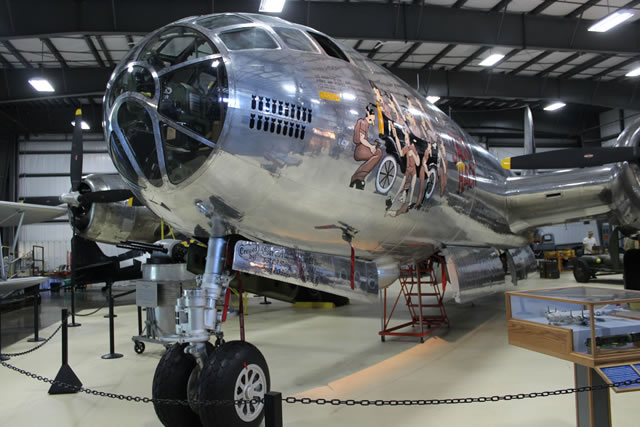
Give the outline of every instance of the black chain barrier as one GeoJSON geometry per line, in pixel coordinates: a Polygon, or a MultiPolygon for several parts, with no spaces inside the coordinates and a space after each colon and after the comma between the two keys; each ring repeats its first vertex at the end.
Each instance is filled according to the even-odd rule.
{"type": "MultiPolygon", "coordinates": [[[[633,380],[629,380],[607,384],[560,389],[551,391],[463,398],[412,400],[356,400],[326,399],[320,398],[316,399],[306,398],[287,397],[282,400],[290,404],[308,404],[338,406],[342,405],[349,406],[417,406],[463,404],[493,402],[528,399],[595,391],[624,386],[640,385],[640,378],[633,380]]],[[[18,373],[39,381],[66,388],[75,391],[97,396],[138,403],[150,403],[187,406],[191,405],[200,406],[224,406],[241,405],[247,403],[257,404],[265,402],[264,398],[256,398],[249,400],[218,400],[196,401],[152,398],[112,393],[72,385],[29,372],[4,361],[0,361],[1,365],[18,373]]],[[[55,336],[63,326],[61,322],[52,335],[36,347],[23,352],[2,354],[4,356],[14,357],[28,354],[40,348],[55,336]]]]}
{"type": "Polygon", "coordinates": [[[22,352],[14,353],[0,353],[0,356],[12,357],[16,357],[25,355],[33,352],[37,350],[46,344],[60,331],[62,327],[62,323],[61,323],[52,334],[38,345],[28,350],[22,352]]]}
{"type": "MultiPolygon", "coordinates": [[[[516,400],[563,395],[602,390],[615,387],[628,386],[636,384],[640,385],[639,379],[600,385],[561,389],[551,391],[463,398],[415,400],[365,400],[318,399],[289,397],[282,400],[290,404],[298,403],[303,404],[329,405],[336,406],[342,405],[349,406],[418,406],[481,403],[516,400]]],[[[125,401],[140,403],[151,403],[187,406],[191,405],[202,406],[224,406],[239,405],[247,403],[264,403],[264,398],[256,398],[249,400],[224,400],[192,401],[191,403],[187,400],[162,399],[127,395],[100,391],[87,388],[74,386],[23,370],[6,362],[0,362],[1,365],[14,371],[39,381],[100,397],[105,397],[125,401]]]]}

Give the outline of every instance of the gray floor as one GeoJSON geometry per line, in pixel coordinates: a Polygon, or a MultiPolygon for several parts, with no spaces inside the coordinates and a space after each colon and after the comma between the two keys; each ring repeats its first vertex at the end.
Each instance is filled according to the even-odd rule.
{"type": "MultiPolygon", "coordinates": [[[[273,389],[289,396],[352,399],[429,399],[523,393],[570,387],[574,384],[571,363],[508,345],[506,337],[504,296],[497,295],[466,305],[447,304],[453,327],[420,344],[414,338],[392,339],[383,344],[377,335],[380,324],[378,306],[357,304],[335,309],[299,309],[283,303],[260,305],[261,298],[249,298],[249,314],[247,318],[247,339],[260,348],[269,363],[273,389]]],[[[434,407],[343,407],[284,404],[284,417],[286,426],[441,426],[575,426],[574,397],[570,395],[519,401],[434,407]]],[[[2,425],[23,426],[39,425],[56,426],[159,426],[151,405],[125,402],[82,394],[48,396],[47,385],[0,367],[0,418],[2,425]]],[[[108,351],[107,319],[102,318],[104,311],[82,319],[83,327],[70,329],[70,364],[86,387],[108,392],[150,396],[153,373],[163,349],[150,343],[143,355],[134,354],[131,336],[137,332],[135,305],[125,305],[117,308],[116,350],[124,354],[124,358],[104,361],[99,357],[108,351]]],[[[9,361],[16,366],[52,378],[59,368],[60,340],[58,336],[40,350],[9,361]]],[[[638,393],[612,394],[613,426],[637,426],[638,393]]],[[[570,273],[557,280],[530,279],[519,284],[522,289],[576,285],[570,273]]],[[[224,327],[228,339],[237,339],[240,330],[233,316],[224,327]]],[[[4,348],[5,353],[29,349],[33,345],[21,340],[4,348]]],[[[593,285],[622,288],[622,283],[610,280],[593,285]]],[[[42,335],[49,336],[56,324],[44,328],[42,335]]]]}

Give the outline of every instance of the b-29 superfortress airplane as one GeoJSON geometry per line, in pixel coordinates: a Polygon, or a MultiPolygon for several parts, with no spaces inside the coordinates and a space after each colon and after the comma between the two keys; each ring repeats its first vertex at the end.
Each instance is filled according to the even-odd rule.
{"type": "MultiPolygon", "coordinates": [[[[515,250],[527,244],[526,232],[534,227],[590,217],[604,217],[631,235],[640,229],[640,196],[638,160],[639,123],[632,124],[619,137],[616,149],[589,151],[556,152],[552,160],[533,154],[524,166],[512,159],[512,168],[559,167],[589,167],[539,175],[515,176],[435,106],[386,70],[320,32],[270,16],[246,14],[217,14],[183,19],[151,33],[127,55],[111,76],[104,98],[104,126],[111,156],[127,187],[114,181],[100,186],[99,191],[130,190],[149,210],[183,234],[208,243],[206,266],[196,290],[187,290],[177,303],[177,341],[158,363],[153,386],[154,398],[185,396],[192,400],[251,399],[263,396],[271,385],[267,365],[258,349],[246,342],[227,342],[214,349],[209,342],[211,336],[221,337],[222,305],[234,269],[353,298],[371,299],[398,278],[399,268],[456,247],[493,248],[508,257],[511,270],[528,256],[515,250]],[[342,274],[346,259],[347,271],[353,250],[352,274],[342,274]]],[[[262,419],[263,404],[246,402],[231,406],[185,407],[155,404],[156,414],[165,426],[258,426],[262,419]]],[[[96,189],[76,185],[64,200],[77,208],[80,199],[96,189]]],[[[142,233],[146,216],[132,215],[125,221],[133,232],[142,233]]],[[[638,278],[638,262],[626,274],[628,281],[638,278]]],[[[111,215],[91,223],[106,228],[111,215]]],[[[629,266],[638,252],[628,252],[629,266]]],[[[482,264],[478,270],[467,277],[481,276],[482,264]]]]}

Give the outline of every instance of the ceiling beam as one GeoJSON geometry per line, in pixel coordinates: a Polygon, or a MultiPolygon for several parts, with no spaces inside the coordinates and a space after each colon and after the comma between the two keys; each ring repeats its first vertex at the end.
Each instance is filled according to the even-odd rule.
{"type": "Polygon", "coordinates": [[[105,67],[105,64],[98,52],[90,36],[89,36],[84,35],[84,39],[86,43],[94,57],[94,58],[100,67],[105,67]]]}
{"type": "Polygon", "coordinates": [[[560,75],[559,78],[569,78],[608,59],[614,55],[608,54],[602,54],[604,55],[599,55],[578,65],[570,70],[560,75]]]}
{"type": "Polygon", "coordinates": [[[563,66],[576,59],[580,56],[580,53],[573,53],[575,54],[569,56],[562,60],[554,64],[540,72],[535,75],[537,77],[541,77],[547,75],[557,69],[563,66]]]}
{"type": "Polygon", "coordinates": [[[580,17],[583,13],[585,11],[600,2],[600,0],[590,0],[576,8],[565,16],[565,18],[575,18],[580,17]]]}
{"type": "Polygon", "coordinates": [[[522,71],[537,63],[554,52],[550,51],[546,51],[539,54],[530,60],[518,67],[508,73],[509,74],[513,75],[517,74],[522,71]]]}
{"type": "Polygon", "coordinates": [[[42,38],[41,40],[50,52],[56,59],[63,68],[68,68],[68,66],[65,60],[62,56],[58,50],[51,41],[50,39],[46,38],[42,38]]]}
{"type": "Polygon", "coordinates": [[[396,68],[398,67],[421,46],[422,42],[416,42],[406,50],[399,59],[394,62],[391,66],[392,68],[396,68]]]}
{"type": "Polygon", "coordinates": [[[476,59],[490,49],[489,47],[485,46],[478,49],[472,54],[465,59],[454,67],[453,67],[452,71],[458,71],[460,70],[471,63],[472,61],[476,59]]]}
{"type": "Polygon", "coordinates": [[[558,0],[545,0],[544,2],[539,5],[529,12],[530,15],[536,15],[541,13],[542,12],[557,1],[558,0]]]}
{"type": "Polygon", "coordinates": [[[611,73],[612,72],[620,69],[635,62],[640,63],[640,56],[635,56],[621,62],[602,71],[593,76],[594,80],[605,76],[611,73]]]}
{"type": "Polygon", "coordinates": [[[456,45],[454,44],[449,44],[444,48],[428,62],[423,66],[422,70],[426,70],[431,68],[440,60],[445,56],[452,50],[454,49],[456,45]]]}
{"type": "Polygon", "coordinates": [[[627,81],[612,82],[595,81],[591,79],[561,79],[548,77],[522,76],[488,72],[470,72],[460,71],[456,72],[441,70],[422,71],[405,68],[399,68],[390,70],[408,84],[415,88],[416,81],[425,82],[429,81],[429,86],[420,88],[421,92],[449,98],[454,97],[491,98],[514,98],[544,100],[561,99],[565,102],[570,103],[601,106],[608,108],[625,108],[633,110],[640,110],[640,96],[630,96],[634,91],[635,83],[627,81]]]}
{"type": "Polygon", "coordinates": [[[95,37],[104,55],[107,60],[107,62],[110,67],[114,67],[115,65],[109,50],[106,46],[106,45],[102,37],[102,36],[99,35],[95,37]]]}
{"type": "Polygon", "coordinates": [[[14,46],[10,41],[6,40],[1,43],[8,49],[11,54],[12,55],[17,58],[20,63],[26,68],[34,68],[34,66],[24,58],[24,57],[14,46]]]}
{"type": "MultiPolygon", "coordinates": [[[[328,1],[298,2],[288,2],[281,18],[309,26],[337,38],[375,40],[395,40],[399,41],[502,46],[514,48],[625,54],[637,54],[640,47],[640,24],[633,22],[616,29],[616,37],[609,37],[587,31],[590,21],[538,14],[521,14],[506,12],[436,6],[428,4],[361,2],[338,3],[328,1]],[[403,19],[396,20],[401,7],[403,19]]],[[[110,2],[79,2],[75,0],[33,0],[28,2],[14,2],[12,6],[14,29],[10,25],[6,16],[0,16],[0,39],[41,36],[49,34],[144,34],[182,17],[210,13],[208,3],[201,0],[155,0],[153,13],[149,13],[147,0],[127,0],[127,7],[116,8],[118,31],[114,30],[110,2]],[[32,14],[33,10],[39,10],[39,14],[32,14]]],[[[255,2],[239,2],[235,0],[216,0],[216,12],[256,12],[255,2]]]]}
{"type": "Polygon", "coordinates": [[[502,0],[492,8],[489,10],[492,12],[498,12],[503,11],[504,8],[506,12],[506,9],[509,4],[512,0],[502,0]]]}

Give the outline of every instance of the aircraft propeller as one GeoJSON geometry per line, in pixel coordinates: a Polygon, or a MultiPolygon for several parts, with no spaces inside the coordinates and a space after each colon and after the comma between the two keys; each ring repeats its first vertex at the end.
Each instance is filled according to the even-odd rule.
{"type": "Polygon", "coordinates": [[[633,147],[581,148],[558,150],[512,157],[503,159],[501,163],[503,168],[508,169],[521,169],[525,170],[534,169],[559,169],[578,168],[599,166],[611,163],[627,161],[634,161],[640,159],[640,147],[636,146],[633,147]]]}
{"type": "Polygon", "coordinates": [[[117,189],[100,191],[84,192],[81,191],[83,160],[83,152],[82,117],[82,113],[81,109],[77,109],[75,115],[75,123],[72,140],[70,168],[71,192],[64,194],[60,197],[61,201],[75,207],[84,206],[94,203],[113,203],[129,199],[135,196],[129,189],[117,189]]]}

